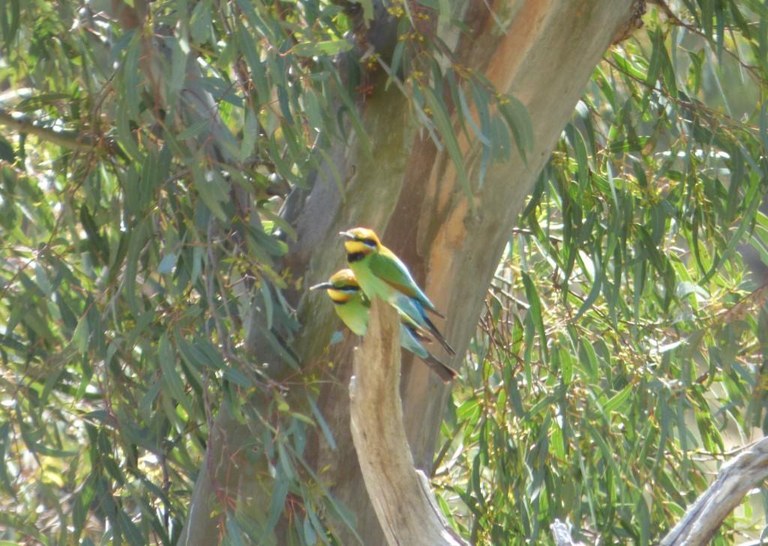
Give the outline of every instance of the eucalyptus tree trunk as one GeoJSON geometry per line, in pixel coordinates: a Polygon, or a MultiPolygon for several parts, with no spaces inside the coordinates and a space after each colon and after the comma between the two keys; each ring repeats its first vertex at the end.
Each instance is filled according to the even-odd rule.
{"type": "MultiPolygon", "coordinates": [[[[375,82],[372,95],[360,99],[359,108],[368,137],[369,152],[361,138],[339,145],[329,154],[335,165],[318,173],[312,189],[290,212],[299,237],[286,264],[308,284],[325,279],[345,262],[337,232],[356,225],[371,226],[406,263],[432,300],[448,317],[442,329],[459,355],[449,364],[457,368],[475,328],[488,286],[524,202],[600,58],[616,36],[635,24],[640,3],[627,0],[522,0],[503,2],[472,0],[456,4],[456,16],[464,23],[464,33],[446,27],[434,30],[454,51],[451,61],[480,72],[502,93],[511,93],[525,105],[532,121],[533,145],[525,160],[515,152],[508,161],[490,165],[482,185],[475,184],[468,199],[451,159],[411,122],[408,102],[394,86],[384,89],[384,79],[375,82]],[[340,191],[337,176],[344,182],[340,191]]],[[[323,483],[329,484],[331,493],[354,513],[357,536],[340,524],[336,529],[341,543],[374,546],[386,543],[362,479],[350,430],[348,385],[352,371],[351,338],[327,350],[332,324],[332,308],[316,296],[303,299],[299,314],[304,327],[295,348],[307,367],[324,367],[334,361],[333,380],[324,382],[317,404],[332,429],[337,447],[331,450],[318,431],[307,455],[323,483]]],[[[229,415],[221,414],[213,427],[205,467],[201,469],[182,543],[211,545],[220,537],[223,499],[233,499],[252,512],[269,508],[268,481],[244,459],[241,448],[248,430],[229,415]]],[[[422,365],[411,366],[410,357],[404,357],[401,382],[405,427],[416,466],[429,474],[439,426],[449,390],[422,365]]],[[[368,35],[379,51],[391,50],[393,22],[378,10],[368,35]]],[[[478,180],[479,143],[459,139],[470,180],[478,180]]],[[[274,536],[265,537],[264,543],[282,544],[279,526],[274,536]]]]}

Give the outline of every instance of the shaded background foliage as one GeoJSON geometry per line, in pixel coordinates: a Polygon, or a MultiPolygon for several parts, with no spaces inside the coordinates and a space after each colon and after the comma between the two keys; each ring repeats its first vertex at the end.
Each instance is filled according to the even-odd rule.
{"type": "MultiPolygon", "coordinates": [[[[442,43],[424,43],[419,14],[398,3],[375,15],[396,19],[400,38],[389,63],[374,55],[339,64],[341,54],[370,45],[345,38],[375,6],[344,6],[325,2],[266,3],[236,2],[73,3],[9,0],[0,9],[2,56],[0,60],[0,216],[4,242],[0,271],[0,355],[2,359],[0,419],[0,523],[4,540],[50,543],[90,542],[175,543],[187,517],[191,490],[202,463],[213,417],[222,405],[242,422],[259,422],[264,432],[247,443],[247,458],[267,462],[272,501],[262,514],[227,514],[222,534],[230,543],[247,542],[286,517],[296,544],[334,543],[332,517],[353,526],[351,517],[303,459],[308,428],[317,427],[333,442],[312,395],[300,404],[286,396],[291,384],[317,385],[323,370],[301,371],[291,338],[299,327],[293,310],[304,279],[290,275],[281,263],[293,238],[291,200],[300,200],[310,174],[328,161],[326,146],[335,139],[366,138],[356,107],[383,71],[401,91],[425,133],[446,150],[461,174],[466,194],[483,179],[469,181],[467,163],[486,164],[525,151],[531,137],[524,112],[513,97],[497,95],[471,68],[453,65],[442,43]],[[457,138],[479,138],[480,158],[462,158],[457,138]],[[253,396],[268,401],[262,413],[245,403],[253,396]],[[449,112],[460,117],[456,136],[449,112]]],[[[448,410],[435,480],[454,525],[480,544],[548,541],[547,525],[556,517],[569,519],[586,542],[655,542],[705,485],[718,461],[764,429],[765,281],[747,278],[737,250],[748,241],[765,260],[768,220],[758,210],[766,187],[768,14],[760,1],[699,1],[652,5],[643,29],[607,52],[530,199],[489,293],[487,308],[448,410]]],[[[717,540],[724,544],[763,525],[749,502],[717,540]]],[[[452,13],[443,3],[423,3],[449,25],[452,13]]]]}

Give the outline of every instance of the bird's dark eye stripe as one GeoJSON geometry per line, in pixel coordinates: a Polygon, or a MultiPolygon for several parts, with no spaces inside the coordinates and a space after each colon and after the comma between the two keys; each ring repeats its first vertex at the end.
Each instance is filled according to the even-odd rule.
{"type": "Polygon", "coordinates": [[[344,285],[340,286],[335,286],[334,289],[341,292],[350,293],[355,293],[359,291],[361,289],[357,286],[353,285],[344,285]]]}
{"type": "Polygon", "coordinates": [[[358,240],[367,246],[368,246],[375,249],[377,247],[376,243],[373,239],[367,238],[364,239],[360,239],[358,240]]]}

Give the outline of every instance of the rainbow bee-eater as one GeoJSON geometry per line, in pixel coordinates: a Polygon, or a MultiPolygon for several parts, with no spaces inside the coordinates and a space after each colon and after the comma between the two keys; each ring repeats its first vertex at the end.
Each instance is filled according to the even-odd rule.
{"type": "MultiPolygon", "coordinates": [[[[361,290],[354,273],[351,269],[342,269],[330,277],[329,281],[312,286],[310,290],[325,289],[327,294],[334,304],[335,311],[347,327],[354,333],[361,336],[366,334],[370,307],[370,301],[361,290]]],[[[402,347],[422,359],[445,383],[450,381],[458,374],[434,356],[421,344],[427,340],[416,324],[403,313],[399,312],[401,322],[400,327],[400,343],[402,347]]]]}
{"type": "Polygon", "coordinates": [[[403,262],[389,249],[382,244],[375,232],[367,228],[359,227],[339,233],[346,239],[344,243],[348,262],[364,292],[368,298],[378,297],[394,306],[408,317],[422,330],[432,335],[445,349],[450,354],[456,354],[441,333],[428,317],[426,311],[430,311],[441,317],[435,306],[417,284],[403,262]]]}

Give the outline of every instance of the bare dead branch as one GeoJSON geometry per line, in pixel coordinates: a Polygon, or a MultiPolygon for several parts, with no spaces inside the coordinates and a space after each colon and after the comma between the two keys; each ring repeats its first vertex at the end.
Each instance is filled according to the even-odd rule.
{"type": "Polygon", "coordinates": [[[708,544],[711,538],[723,521],[736,507],[751,488],[759,486],[768,475],[768,436],[757,442],[722,467],[715,481],[696,501],[688,510],[683,518],[661,542],[661,546],[692,546],[708,544]]]}
{"type": "Polygon", "coordinates": [[[372,305],[368,332],[361,347],[355,349],[354,364],[354,375],[350,384],[352,435],[367,490],[389,545],[430,546],[458,546],[468,544],[451,529],[442,516],[430,488],[426,476],[415,468],[405,433],[399,389],[400,362],[399,325],[396,312],[386,304],[377,300],[372,305]]]}

